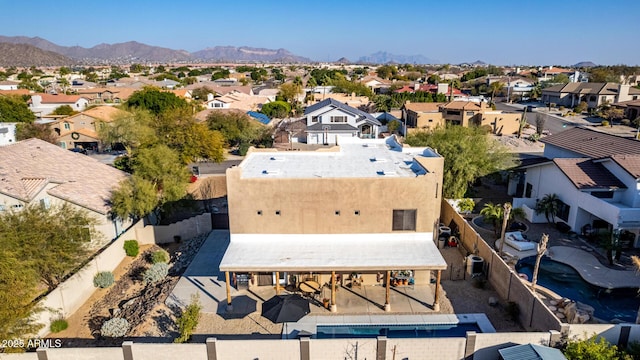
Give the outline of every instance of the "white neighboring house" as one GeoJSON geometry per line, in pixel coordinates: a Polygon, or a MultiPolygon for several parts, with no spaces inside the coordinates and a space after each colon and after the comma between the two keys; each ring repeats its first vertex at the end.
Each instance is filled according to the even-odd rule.
{"type": "Polygon", "coordinates": [[[559,212],[553,221],[566,223],[574,232],[581,233],[586,228],[594,229],[598,228],[622,234],[628,239],[632,237],[630,245],[640,248],[640,142],[584,128],[574,128],[544,138],[546,160],[537,163],[519,167],[519,175],[510,182],[510,194],[514,195],[513,206],[523,208],[529,221],[537,223],[546,222],[544,214],[536,214],[534,210],[537,202],[549,194],[555,194],[560,201],[559,212]]]}
{"type": "Polygon", "coordinates": [[[329,98],[306,108],[304,114],[306,118],[307,130],[307,144],[335,144],[339,142],[338,137],[354,137],[375,139],[379,136],[381,123],[377,119],[370,114],[358,109],[354,108],[336,100],[329,98]]]}
{"type": "Polygon", "coordinates": [[[75,111],[81,111],[85,109],[89,103],[89,99],[76,95],[50,94],[41,93],[32,95],[29,104],[31,111],[37,116],[41,117],[45,115],[49,115],[51,113],[57,108],[64,105],[68,105],[75,111]]]}
{"type": "Polygon", "coordinates": [[[18,85],[20,84],[19,82],[9,81],[0,81],[0,90],[18,90],[18,85]]]}
{"type": "Polygon", "coordinates": [[[117,237],[129,227],[130,221],[113,220],[110,214],[109,200],[112,192],[122,180],[127,179],[128,174],[82,154],[63,149],[47,142],[35,138],[0,147],[0,211],[19,210],[29,205],[49,206],[67,204],[85,210],[99,222],[95,229],[103,235],[98,239],[93,239],[92,247],[99,248],[117,237]]]}
{"type": "Polygon", "coordinates": [[[0,123],[0,146],[12,144],[16,142],[16,123],[0,123]]]}

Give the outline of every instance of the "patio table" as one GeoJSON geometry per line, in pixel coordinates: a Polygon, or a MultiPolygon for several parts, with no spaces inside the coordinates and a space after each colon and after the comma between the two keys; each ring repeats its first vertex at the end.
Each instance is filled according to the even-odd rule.
{"type": "Polygon", "coordinates": [[[320,292],[320,284],[312,280],[308,280],[300,283],[299,287],[297,288],[305,294],[305,295],[313,297],[313,295],[320,292]]]}

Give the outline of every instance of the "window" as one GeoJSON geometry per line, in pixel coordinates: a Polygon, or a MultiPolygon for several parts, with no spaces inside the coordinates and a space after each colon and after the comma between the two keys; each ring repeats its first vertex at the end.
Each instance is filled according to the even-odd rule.
{"type": "Polygon", "coordinates": [[[262,215],[262,211],[260,210],[258,210],[257,213],[258,216],[261,216],[262,215]]]}
{"type": "Polygon", "coordinates": [[[393,218],[392,231],[416,231],[416,217],[417,209],[412,209],[410,210],[393,210],[393,218]]]}
{"type": "Polygon", "coordinates": [[[316,123],[320,121],[321,119],[321,117],[319,116],[313,116],[311,120],[312,123],[316,123]]]}
{"type": "Polygon", "coordinates": [[[359,216],[360,215],[360,211],[359,210],[355,210],[354,213],[354,215],[359,216]]]}
{"type": "Polygon", "coordinates": [[[0,205],[0,211],[5,211],[6,210],[5,205],[1,204],[0,205]]]}
{"type": "Polygon", "coordinates": [[[280,216],[281,215],[281,211],[280,210],[276,210],[275,213],[276,216],[280,216]]]}
{"type": "Polygon", "coordinates": [[[593,95],[591,97],[590,95],[589,101],[594,102],[596,101],[597,97],[593,95]]]}
{"type": "Polygon", "coordinates": [[[454,115],[458,116],[462,113],[459,111],[448,110],[447,113],[449,115],[454,115]]]}
{"type": "Polygon", "coordinates": [[[345,116],[331,116],[330,122],[333,123],[346,123],[347,121],[347,117],[345,116]]]}
{"type": "Polygon", "coordinates": [[[603,191],[605,192],[600,191],[598,192],[591,192],[591,195],[597,198],[604,199],[609,199],[613,198],[614,194],[614,192],[610,191],[603,191]]]}
{"type": "Polygon", "coordinates": [[[70,124],[67,122],[65,122],[64,125],[64,129],[66,130],[70,130],[70,124]]]}
{"type": "Polygon", "coordinates": [[[473,116],[476,114],[472,111],[467,111],[466,114],[468,116],[473,116]]]}
{"type": "Polygon", "coordinates": [[[525,192],[525,198],[531,198],[532,190],[532,184],[528,183],[526,183],[525,192]]]}
{"type": "Polygon", "coordinates": [[[340,211],[338,210],[337,210],[334,212],[336,216],[339,216],[340,215],[340,211]]]}
{"type": "Polygon", "coordinates": [[[560,200],[558,200],[558,208],[559,210],[556,216],[565,221],[568,221],[569,214],[570,210],[570,206],[566,204],[560,200]]]}

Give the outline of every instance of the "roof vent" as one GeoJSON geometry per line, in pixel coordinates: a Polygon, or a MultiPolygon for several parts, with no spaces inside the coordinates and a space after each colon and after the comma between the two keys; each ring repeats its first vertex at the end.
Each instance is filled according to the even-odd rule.
{"type": "Polygon", "coordinates": [[[378,158],[374,157],[369,159],[371,160],[369,161],[374,162],[385,162],[388,160],[384,158],[378,158]]]}
{"type": "Polygon", "coordinates": [[[269,160],[274,161],[285,161],[284,157],[276,156],[274,156],[269,158],[271,159],[269,160]]]}
{"type": "Polygon", "coordinates": [[[394,176],[398,174],[394,171],[388,170],[381,170],[376,172],[378,173],[376,174],[383,176],[394,176]]]}
{"type": "Polygon", "coordinates": [[[271,169],[273,170],[264,170],[263,169],[262,174],[267,175],[274,175],[279,173],[279,170],[275,169],[271,169]]]}

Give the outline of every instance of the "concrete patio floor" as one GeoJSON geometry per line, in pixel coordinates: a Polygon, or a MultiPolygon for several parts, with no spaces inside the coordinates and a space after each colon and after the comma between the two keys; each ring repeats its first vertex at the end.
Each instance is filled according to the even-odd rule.
{"type": "MultiPolygon", "coordinates": [[[[179,281],[166,301],[166,305],[183,307],[191,301],[192,296],[197,295],[204,313],[215,313],[224,317],[237,318],[252,312],[261,312],[261,303],[275,295],[275,287],[255,287],[250,290],[237,290],[231,287],[233,309],[227,312],[226,295],[226,284],[223,272],[219,271],[219,263],[229,243],[229,232],[217,230],[211,233],[192,262],[179,281]]],[[[365,286],[358,288],[352,288],[338,286],[336,296],[337,314],[357,314],[384,313],[385,293],[385,287],[377,285],[365,286]]],[[[390,291],[391,313],[426,313],[433,312],[434,291],[435,285],[415,285],[413,286],[392,287],[390,291]]],[[[310,301],[310,308],[312,313],[332,314],[329,310],[325,309],[322,303],[322,298],[330,298],[330,287],[323,287],[320,295],[310,301]]],[[[281,288],[281,294],[291,293],[281,288]]]]}

